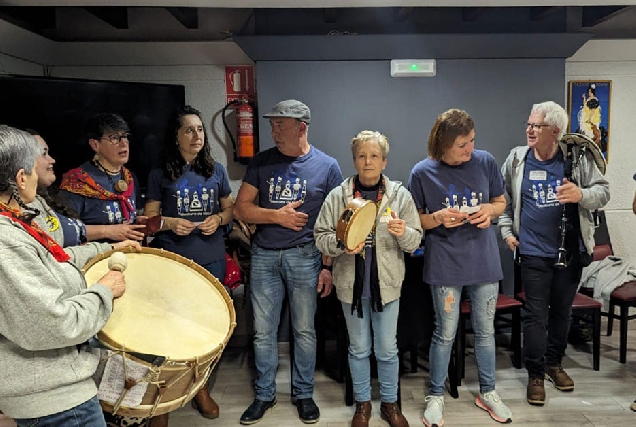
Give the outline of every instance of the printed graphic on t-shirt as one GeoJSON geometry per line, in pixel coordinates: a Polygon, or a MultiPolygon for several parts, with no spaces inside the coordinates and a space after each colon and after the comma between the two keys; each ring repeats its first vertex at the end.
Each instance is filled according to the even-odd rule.
{"type": "Polygon", "coordinates": [[[270,177],[267,182],[269,186],[268,193],[270,203],[275,203],[286,204],[295,201],[300,200],[304,202],[307,192],[307,180],[294,176],[284,176],[279,175],[270,177]]]}
{"type": "Polygon", "coordinates": [[[442,203],[444,207],[458,210],[461,212],[470,214],[479,211],[483,200],[483,193],[469,187],[464,188],[463,192],[457,191],[454,184],[450,184],[445,199],[442,203]]]}
{"type": "MultiPolygon", "coordinates": [[[[108,201],[103,212],[107,216],[108,224],[121,224],[125,222],[124,217],[121,211],[120,202],[116,201],[108,201]]],[[[133,211],[128,222],[132,223],[135,219],[135,215],[133,211]]],[[[132,206],[134,211],[136,209],[135,205],[135,201],[132,199],[128,199],[132,206]]]]}
{"type": "Polygon", "coordinates": [[[539,208],[553,207],[559,205],[556,195],[557,187],[561,185],[561,180],[551,176],[545,180],[546,173],[542,170],[544,179],[532,179],[540,174],[532,173],[537,171],[531,171],[530,170],[529,178],[532,183],[528,190],[532,194],[532,198],[535,202],[535,205],[539,208]]]}
{"type": "Polygon", "coordinates": [[[208,215],[213,212],[214,204],[214,189],[207,187],[200,183],[193,187],[189,185],[187,179],[181,179],[176,186],[177,189],[175,195],[178,215],[182,217],[208,215]]]}

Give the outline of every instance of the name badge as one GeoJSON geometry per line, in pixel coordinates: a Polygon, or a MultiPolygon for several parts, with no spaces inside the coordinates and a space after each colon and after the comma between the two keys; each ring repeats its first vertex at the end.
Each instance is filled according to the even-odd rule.
{"type": "Polygon", "coordinates": [[[386,211],[383,213],[381,217],[379,222],[382,223],[387,223],[392,219],[390,207],[387,207],[386,211]]]}
{"type": "Polygon", "coordinates": [[[529,174],[529,180],[534,181],[545,181],[547,178],[547,172],[543,170],[531,170],[529,174]]]}

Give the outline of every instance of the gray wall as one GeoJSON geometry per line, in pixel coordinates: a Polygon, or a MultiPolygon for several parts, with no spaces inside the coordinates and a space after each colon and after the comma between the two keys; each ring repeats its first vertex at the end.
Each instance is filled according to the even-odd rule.
{"type": "MultiPolygon", "coordinates": [[[[409,78],[391,78],[389,61],[266,61],[257,63],[259,113],[262,114],[281,99],[294,98],[303,101],[311,108],[312,116],[309,137],[310,142],[338,160],[345,176],[354,174],[348,142],[356,133],[364,129],[381,131],[389,138],[391,149],[386,173],[390,178],[406,181],[412,166],[427,155],[426,146],[430,129],[437,115],[449,108],[461,108],[471,114],[476,124],[476,147],[490,151],[501,164],[513,146],[525,144],[524,123],[527,119],[532,103],[553,99],[561,104],[564,97],[564,59],[508,59],[484,60],[441,60],[437,62],[437,75],[433,77],[409,78]]],[[[261,118],[259,124],[261,149],[272,147],[268,121],[261,118]]]]}
{"type": "MultiPolygon", "coordinates": [[[[365,129],[380,131],[389,137],[391,147],[386,173],[389,177],[406,182],[413,166],[427,155],[426,146],[430,129],[437,115],[449,108],[461,108],[469,112],[476,123],[476,147],[491,152],[501,165],[512,147],[525,144],[524,124],[527,120],[532,104],[546,100],[552,100],[561,103],[564,98],[565,59],[473,59],[469,60],[437,60],[437,76],[424,78],[391,78],[389,61],[257,61],[258,107],[261,115],[280,100],[294,98],[304,102],[311,108],[312,118],[309,134],[310,142],[338,160],[345,177],[355,173],[349,146],[350,139],[358,132],[365,129]]],[[[512,266],[510,252],[501,245],[502,262],[506,278],[504,290],[512,293],[512,266]]],[[[267,120],[260,118],[259,131],[261,150],[273,146],[267,120]]]]}

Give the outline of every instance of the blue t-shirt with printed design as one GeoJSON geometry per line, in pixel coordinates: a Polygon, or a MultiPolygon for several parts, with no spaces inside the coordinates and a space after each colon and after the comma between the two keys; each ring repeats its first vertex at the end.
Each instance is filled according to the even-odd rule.
{"type": "MultiPolygon", "coordinates": [[[[126,222],[125,218],[122,212],[120,201],[101,200],[96,198],[90,198],[63,190],[60,190],[59,195],[74,211],[78,213],[81,220],[87,225],[105,225],[120,224],[126,222]]],[[[87,173],[102,187],[107,190],[115,193],[114,183],[123,178],[123,172],[117,175],[111,176],[109,181],[107,174],[98,168],[90,162],[86,162],[80,167],[87,173]]],[[[129,200],[133,208],[133,211],[128,222],[134,223],[136,219],[136,213],[139,194],[139,189],[138,182],[133,174],[135,186],[134,190],[129,200]]]]}
{"type": "MultiPolygon", "coordinates": [[[[459,165],[453,166],[428,158],[417,163],[411,172],[408,186],[413,196],[417,208],[430,213],[449,207],[462,211],[478,210],[481,203],[488,203],[490,199],[504,195],[505,184],[497,163],[491,154],[482,150],[474,150],[470,160],[459,165]]],[[[423,280],[429,284],[449,286],[469,285],[498,282],[503,276],[494,226],[483,229],[469,223],[455,228],[447,228],[441,225],[425,232],[425,243],[423,280]]]]}
{"type": "Polygon", "coordinates": [[[558,186],[562,185],[564,174],[564,159],[560,149],[552,159],[545,161],[538,160],[535,156],[533,150],[529,150],[526,159],[521,189],[521,209],[519,239],[519,254],[543,257],[555,257],[560,243],[560,223],[563,211],[563,205],[559,203],[556,197],[558,186]]]}
{"type": "Polygon", "coordinates": [[[341,170],[336,160],[310,145],[310,151],[303,156],[293,157],[285,156],[275,147],[269,149],[259,153],[253,158],[248,167],[243,181],[259,189],[259,206],[269,209],[278,209],[294,201],[301,200],[304,202],[295,210],[308,214],[308,221],[300,232],[295,231],[276,224],[258,224],[254,241],[257,245],[269,249],[279,249],[307,243],[313,241],[313,228],[322,205],[329,192],[343,181],[341,170]]]}
{"type": "MultiPolygon", "coordinates": [[[[153,169],[148,176],[147,201],[161,201],[161,212],[164,217],[183,218],[195,223],[203,222],[208,216],[221,212],[219,199],[231,195],[231,190],[226,170],[222,164],[215,162],[214,173],[210,178],[206,178],[192,171],[189,165],[185,167],[182,175],[175,181],[171,181],[165,174],[163,169],[153,169]]],[[[187,236],[179,236],[170,230],[159,232],[153,240],[151,246],[165,249],[193,260],[199,264],[205,265],[225,258],[225,248],[223,232],[223,226],[211,235],[203,235],[200,229],[196,228],[187,236]]]]}
{"type": "Polygon", "coordinates": [[[81,245],[86,242],[86,228],[84,224],[80,219],[70,218],[58,212],[47,212],[45,219],[47,226],[47,230],[50,234],[56,231],[60,228],[62,228],[64,243],[64,247],[81,245]]]}

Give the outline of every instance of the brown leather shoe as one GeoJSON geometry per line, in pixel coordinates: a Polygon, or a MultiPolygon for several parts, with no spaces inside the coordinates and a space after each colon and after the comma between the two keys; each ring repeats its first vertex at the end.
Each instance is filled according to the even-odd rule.
{"type": "Polygon", "coordinates": [[[545,393],[544,382],[544,378],[537,378],[529,377],[528,381],[527,390],[527,400],[529,404],[543,406],[545,403],[546,394],[545,393]]]}
{"type": "Polygon", "coordinates": [[[558,390],[565,391],[572,391],[574,388],[574,382],[571,377],[567,374],[561,366],[546,366],[545,371],[545,379],[551,381],[558,390]]]}
{"type": "Polygon", "coordinates": [[[165,414],[161,415],[155,416],[150,419],[149,427],[168,427],[169,415],[170,414],[165,414]]]}
{"type": "Polygon", "coordinates": [[[372,405],[370,401],[366,401],[364,402],[356,402],[356,410],[352,420],[351,427],[368,427],[371,416],[372,405]]]}
{"type": "Polygon", "coordinates": [[[409,423],[403,415],[397,403],[397,402],[390,403],[382,402],[380,410],[382,419],[388,422],[391,427],[409,427],[409,423]]]}
{"type": "Polygon", "coordinates": [[[209,419],[213,419],[218,418],[220,413],[218,404],[210,397],[208,390],[206,386],[203,386],[197,393],[192,401],[192,406],[205,418],[209,419]]]}

